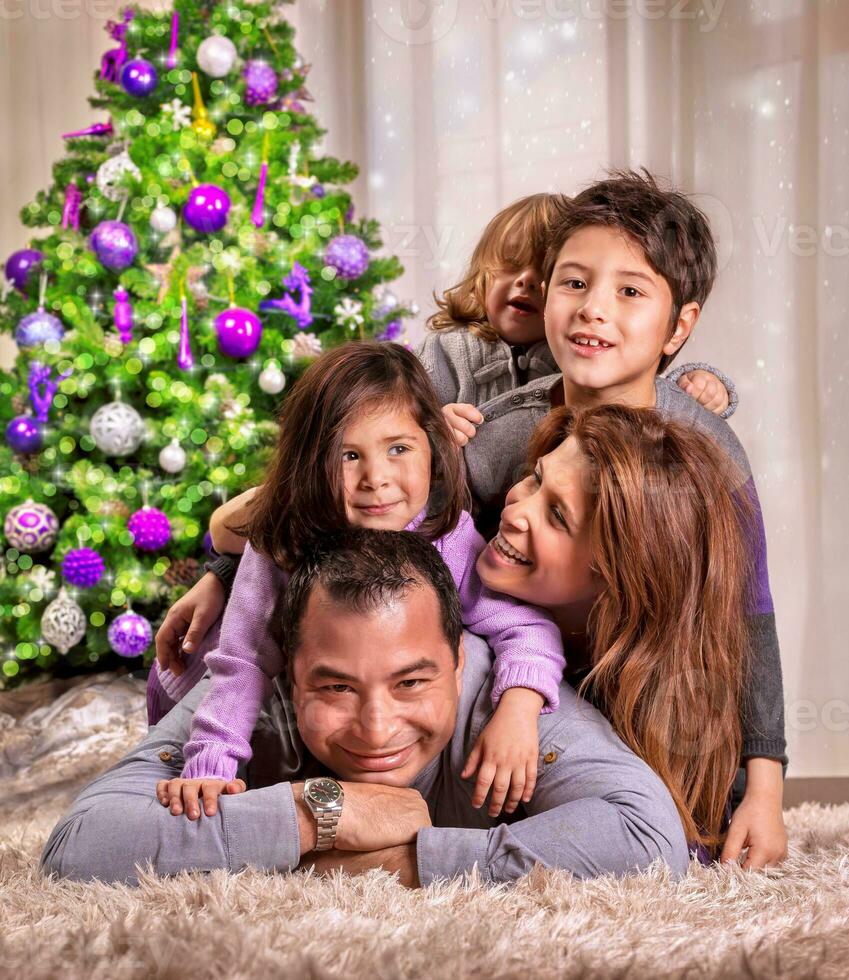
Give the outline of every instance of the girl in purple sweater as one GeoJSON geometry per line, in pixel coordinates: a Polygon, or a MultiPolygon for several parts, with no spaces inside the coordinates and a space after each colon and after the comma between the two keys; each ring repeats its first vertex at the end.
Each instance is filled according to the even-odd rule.
{"type": "MultiPolygon", "coordinates": [[[[415,355],[398,345],[354,342],[329,351],[310,366],[284,403],[276,452],[265,481],[251,498],[243,528],[248,540],[221,624],[217,647],[205,655],[205,666],[212,672],[211,688],[195,713],[181,778],[157,789],[158,798],[174,812],[199,817],[198,797],[203,796],[205,814],[215,814],[220,792],[238,792],[237,766],[251,757],[250,740],[260,708],[282,666],[279,645],[274,636],[275,609],[290,568],[302,557],[315,535],[351,524],[376,529],[417,531],[431,540],[450,569],[461,597],[464,626],[487,640],[495,653],[494,717],[479,737],[467,761],[464,778],[478,772],[475,798],[483,801],[492,785],[489,813],[511,812],[532,797],[536,779],[538,746],[537,715],[555,708],[565,663],[560,632],[547,613],[483,587],[474,566],[485,544],[463,506],[467,496],[461,457],[425,369],[415,355]]],[[[203,661],[197,652],[185,670],[157,661],[150,683],[159,685],[176,701],[203,675],[203,661]]]]}

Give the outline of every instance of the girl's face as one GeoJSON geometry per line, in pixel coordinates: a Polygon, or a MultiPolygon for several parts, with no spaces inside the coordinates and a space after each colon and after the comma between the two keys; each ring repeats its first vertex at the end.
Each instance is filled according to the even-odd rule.
{"type": "Polygon", "coordinates": [[[544,303],[541,290],[541,271],[533,264],[521,269],[503,269],[492,274],[487,287],[485,305],[488,321],[507,344],[530,344],[545,339],[543,312],[544,303]]]}
{"type": "Polygon", "coordinates": [[[575,438],[569,437],[552,452],[538,460],[533,474],[513,487],[507,495],[497,535],[478,557],[477,569],[483,583],[488,587],[545,608],[554,609],[588,601],[598,594],[602,582],[591,571],[590,523],[592,499],[587,490],[589,471],[587,460],[575,438]]]}
{"type": "Polygon", "coordinates": [[[384,403],[374,405],[347,427],[343,434],[343,475],[347,518],[352,525],[381,530],[403,530],[426,505],[430,493],[431,451],[427,435],[406,407],[384,403]]]}

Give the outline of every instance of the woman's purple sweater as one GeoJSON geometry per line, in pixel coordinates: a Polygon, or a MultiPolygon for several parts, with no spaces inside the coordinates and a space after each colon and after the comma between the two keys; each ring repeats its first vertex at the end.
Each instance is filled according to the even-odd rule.
{"type": "MultiPolygon", "coordinates": [[[[271,681],[283,670],[281,651],[272,636],[271,624],[278,598],[287,583],[287,574],[248,544],[242,557],[220,627],[218,646],[205,655],[205,666],[211,670],[212,684],[194,715],[190,741],[185,745],[182,778],[235,778],[238,765],[251,757],[250,740],[261,704],[271,693],[271,681]]],[[[467,512],[463,512],[455,529],[433,543],[447,565],[459,591],[464,627],[487,640],[495,655],[492,701],[495,706],[506,689],[519,686],[536,690],[544,699],[543,714],[558,707],[558,690],[565,664],[560,631],[546,612],[484,587],[474,566],[485,543],[467,512]]],[[[180,699],[202,674],[203,660],[199,650],[189,668],[179,677],[156,666],[161,686],[174,702],[180,699]]],[[[405,529],[414,531],[426,516],[424,510],[405,529]]]]}

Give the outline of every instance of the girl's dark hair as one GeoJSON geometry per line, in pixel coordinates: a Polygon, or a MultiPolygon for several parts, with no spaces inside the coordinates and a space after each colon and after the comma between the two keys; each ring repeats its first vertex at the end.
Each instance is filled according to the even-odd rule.
{"type": "Polygon", "coordinates": [[[431,452],[431,481],[427,515],[417,530],[431,541],[453,531],[468,500],[461,454],[452,437],[429,377],[417,356],[399,344],[353,341],[331,350],[320,356],[294,385],[280,412],[278,444],[262,485],[252,503],[252,517],[244,527],[232,529],[247,536],[253,547],[270,557],[280,568],[289,569],[303,557],[308,543],[321,534],[347,528],[342,469],[342,446],[345,429],[362,413],[383,406],[404,406],[427,435],[431,452]]]}

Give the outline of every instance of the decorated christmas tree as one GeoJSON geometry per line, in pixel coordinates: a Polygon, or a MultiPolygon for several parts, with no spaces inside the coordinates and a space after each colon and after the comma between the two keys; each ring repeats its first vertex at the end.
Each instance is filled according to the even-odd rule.
{"type": "Polygon", "coordinates": [[[221,501],[258,481],[275,431],[275,413],[289,383],[321,350],[357,337],[398,340],[409,312],[384,285],[403,271],[395,258],[375,255],[381,244],[377,222],[356,219],[346,186],[357,174],[355,165],[319,154],[322,131],[308,108],[307,66],[298,56],[280,4],[177,2],[171,14],[125,8],[120,22],[106,25],[116,45],[104,55],[90,102],[98,118],[82,130],[63,134],[68,153],[53,166],[53,184],[21,212],[25,225],[45,230],[7,260],[0,328],[13,333],[20,351],[12,373],[0,376],[3,443],[0,447],[0,512],[4,517],[4,558],[0,571],[2,685],[39,672],[68,673],[125,663],[139,668],[153,657],[152,634],[170,604],[198,577],[206,548],[209,515],[221,501]]]}

